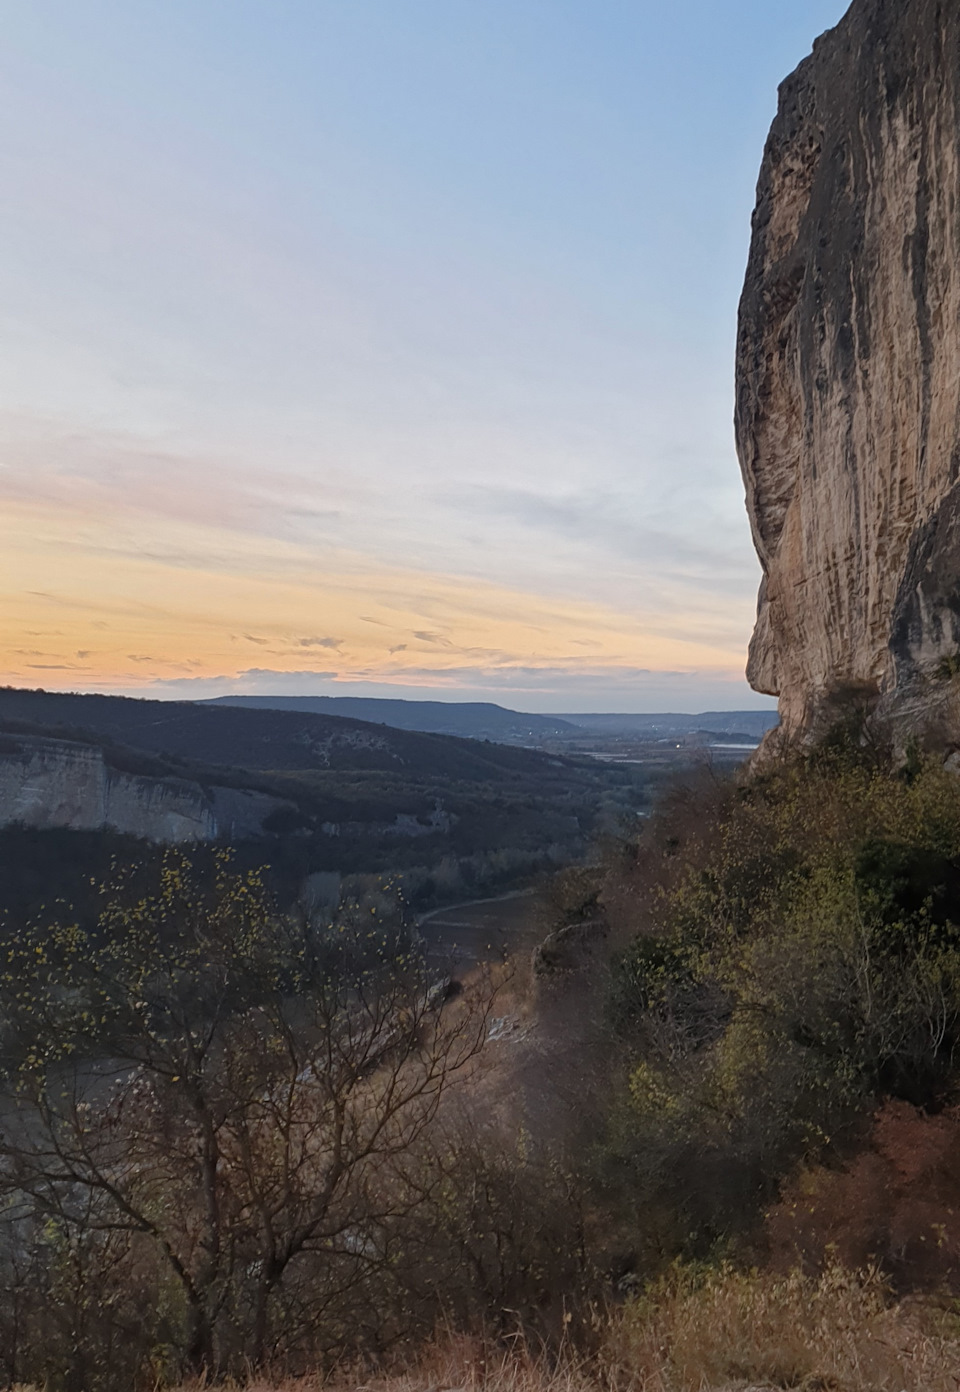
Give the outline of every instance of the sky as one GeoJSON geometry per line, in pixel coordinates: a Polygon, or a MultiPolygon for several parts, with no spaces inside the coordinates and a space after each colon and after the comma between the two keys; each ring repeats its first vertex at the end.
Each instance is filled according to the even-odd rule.
{"type": "Polygon", "coordinates": [[[218,0],[0,0],[0,181],[0,683],[183,698],[242,692],[484,699],[532,711],[736,709],[769,706],[742,679],[759,577],[746,520],[732,429],[735,324],[759,163],[779,84],[846,7],[832,0],[218,0]]]}

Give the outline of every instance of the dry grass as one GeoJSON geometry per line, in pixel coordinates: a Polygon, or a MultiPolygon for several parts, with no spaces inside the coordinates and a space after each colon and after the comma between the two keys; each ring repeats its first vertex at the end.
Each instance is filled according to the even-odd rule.
{"type": "Polygon", "coordinates": [[[727,1271],[699,1277],[682,1271],[610,1320],[599,1356],[587,1362],[570,1356],[547,1360],[518,1345],[511,1349],[462,1337],[438,1341],[402,1374],[248,1383],[243,1392],[705,1392],[709,1389],[801,1389],[805,1392],[956,1392],[960,1385],[960,1317],[931,1303],[890,1305],[883,1280],[873,1271],[857,1276],[835,1267],[816,1280],[796,1273],[784,1278],[727,1271]]]}
{"type": "Polygon", "coordinates": [[[835,1266],[815,1280],[796,1273],[784,1278],[723,1272],[697,1283],[682,1274],[622,1315],[613,1325],[606,1350],[614,1381],[647,1392],[686,1392],[739,1384],[858,1392],[955,1392],[960,1385],[960,1322],[932,1306],[889,1306],[885,1284],[874,1271],[857,1277],[835,1266]]]}
{"type": "MultiPolygon", "coordinates": [[[[243,1385],[242,1392],[597,1392],[598,1374],[572,1358],[562,1358],[551,1368],[524,1348],[507,1348],[469,1337],[449,1337],[431,1346],[403,1373],[347,1377],[342,1374],[327,1379],[311,1378],[284,1381],[254,1380],[243,1385]]],[[[202,1392],[201,1388],[190,1386],[176,1392],[202,1392]]]]}

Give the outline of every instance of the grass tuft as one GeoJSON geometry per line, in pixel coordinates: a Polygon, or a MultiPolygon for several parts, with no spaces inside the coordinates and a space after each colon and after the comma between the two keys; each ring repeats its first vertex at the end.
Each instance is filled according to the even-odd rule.
{"type": "Polygon", "coordinates": [[[876,1269],[854,1274],[836,1265],[815,1279],[796,1272],[780,1279],[765,1273],[678,1267],[644,1295],[609,1317],[599,1353],[588,1360],[563,1351],[557,1356],[538,1354],[519,1341],[507,1346],[469,1337],[446,1337],[425,1348],[407,1369],[393,1374],[250,1382],[242,1392],[778,1392],[954,1392],[960,1384],[960,1317],[950,1309],[928,1302],[891,1303],[887,1284],[876,1269]]]}

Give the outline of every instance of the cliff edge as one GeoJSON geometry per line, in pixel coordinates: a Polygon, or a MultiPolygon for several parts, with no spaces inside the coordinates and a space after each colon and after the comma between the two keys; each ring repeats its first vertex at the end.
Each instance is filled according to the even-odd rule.
{"type": "Polygon", "coordinates": [[[753,533],[764,574],[747,672],[754,689],[780,697],[783,740],[812,739],[852,702],[866,709],[902,749],[911,738],[946,753],[960,746],[960,7],[943,0],[857,0],[780,89],[779,109],[765,149],[739,321],[736,416],[737,440],[753,533]]]}

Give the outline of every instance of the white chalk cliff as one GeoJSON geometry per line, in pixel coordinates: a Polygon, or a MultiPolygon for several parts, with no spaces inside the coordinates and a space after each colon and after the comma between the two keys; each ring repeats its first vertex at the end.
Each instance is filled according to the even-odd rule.
{"type": "Polygon", "coordinates": [[[291,805],[256,791],[215,786],[206,789],[192,780],[173,777],[152,777],[126,772],[113,766],[99,745],[37,735],[0,735],[0,825],[20,824],[41,829],[111,830],[166,844],[225,839],[261,834],[263,821],[274,811],[291,805]]]}

